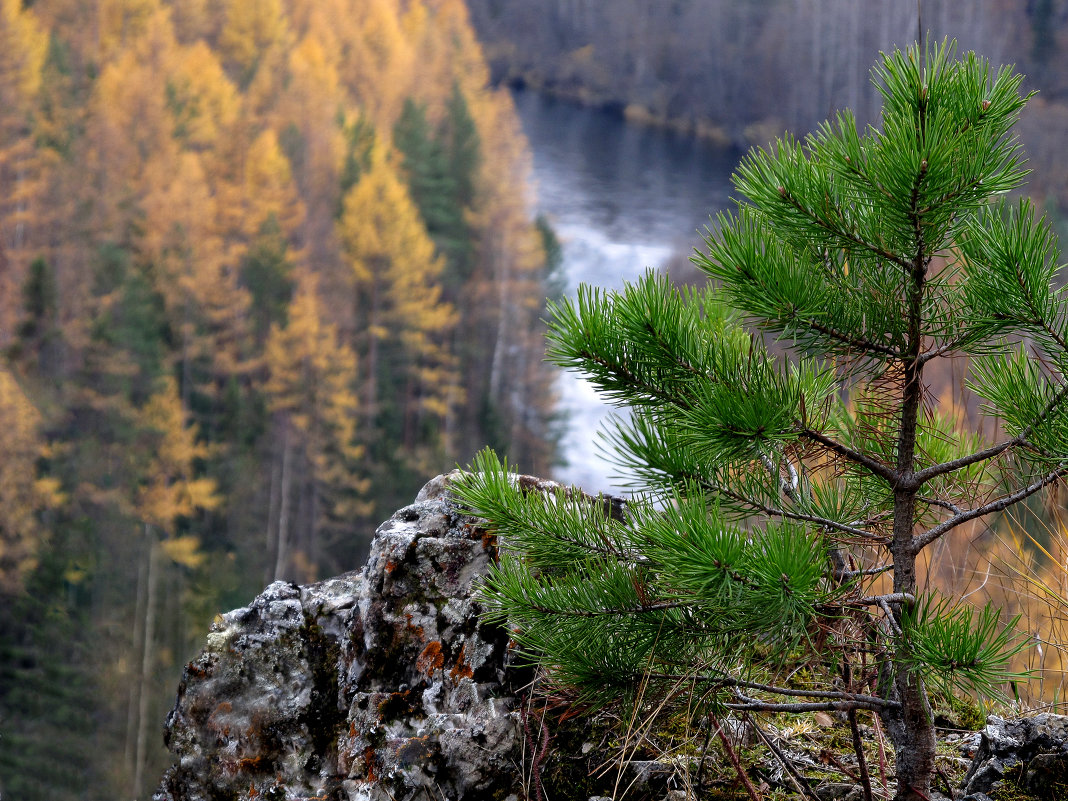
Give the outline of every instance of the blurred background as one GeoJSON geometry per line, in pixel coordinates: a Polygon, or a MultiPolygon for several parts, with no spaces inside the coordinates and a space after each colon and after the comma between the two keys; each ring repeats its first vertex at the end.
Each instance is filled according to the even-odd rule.
{"type": "MultiPolygon", "coordinates": [[[[271,580],[311,581],[361,567],[375,526],[431,479],[492,445],[522,471],[578,482],[591,492],[619,486],[593,435],[606,410],[586,386],[543,363],[545,299],[572,294],[580,281],[613,288],[653,267],[696,282],[687,260],[710,216],[730,202],[730,173],[744,151],[790,131],[801,137],[838,109],[852,107],[862,125],[877,122],[879,98],[868,73],[880,51],[949,36],[998,64],[1015,64],[1037,94],[1018,129],[1034,169],[1027,190],[1059,230],[1068,204],[1068,3],[1063,0],[879,0],[279,0],[0,0],[0,795],[14,800],[148,798],[168,760],[160,733],[184,664],[196,653],[214,614],[245,604],[271,580]]],[[[1060,503],[1052,495],[994,531],[964,530],[933,557],[930,573],[949,590],[999,599],[1047,646],[1027,657],[1046,670],[1036,700],[1058,690],[1065,555],[1060,503]]],[[[949,376],[942,394],[973,423],[949,376]]]]}

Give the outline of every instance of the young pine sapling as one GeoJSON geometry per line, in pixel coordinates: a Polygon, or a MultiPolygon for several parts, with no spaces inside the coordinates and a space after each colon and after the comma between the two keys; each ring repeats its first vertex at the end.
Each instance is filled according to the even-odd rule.
{"type": "Polygon", "coordinates": [[[745,157],[733,178],[741,200],[736,211],[719,217],[696,264],[714,280],[705,290],[678,289],[651,274],[617,293],[582,287],[576,299],[551,306],[550,359],[582,373],[612,402],[631,411],[610,436],[621,461],[642,484],[622,518],[574,493],[524,494],[495,455],[482,453],[456,493],[504,537],[501,559],[482,589],[492,615],[512,626],[520,646],[554,681],[594,705],[676,697],[714,713],[841,711],[855,724],[858,709],[877,714],[896,751],[896,801],[920,801],[932,795],[936,738],[928,692],[996,694],[1021,646],[991,607],[975,611],[921,586],[916,565],[923,551],[960,525],[1006,509],[1068,474],[1068,297],[1060,286],[1054,236],[1027,201],[994,200],[1020,185],[1026,174],[1013,128],[1025,103],[1019,75],[944,43],[922,55],[918,47],[885,56],[872,72],[884,102],[879,124],[861,133],[847,110],[800,142],[787,138],[745,157]],[[1003,431],[992,444],[961,430],[954,416],[934,406],[927,386],[936,362],[963,356],[969,366],[968,385],[1003,431]]]}

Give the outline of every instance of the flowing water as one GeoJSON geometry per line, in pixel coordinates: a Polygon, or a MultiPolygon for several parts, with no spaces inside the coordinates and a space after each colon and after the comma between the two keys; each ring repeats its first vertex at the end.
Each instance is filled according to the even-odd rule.
{"type": "MultiPolygon", "coordinates": [[[[532,149],[538,211],[548,218],[561,241],[568,294],[574,295],[580,282],[613,289],[640,276],[648,268],[662,269],[672,257],[685,256],[701,245],[701,234],[711,215],[727,206],[731,191],[729,177],[741,154],[664,130],[628,124],[617,114],[585,108],[527,91],[516,91],[513,99],[532,149]]],[[[597,433],[610,410],[588,384],[571,374],[563,374],[558,387],[562,406],[570,421],[562,452],[568,464],[556,472],[556,479],[577,484],[590,492],[618,489],[626,482],[603,452],[597,433]]]]}

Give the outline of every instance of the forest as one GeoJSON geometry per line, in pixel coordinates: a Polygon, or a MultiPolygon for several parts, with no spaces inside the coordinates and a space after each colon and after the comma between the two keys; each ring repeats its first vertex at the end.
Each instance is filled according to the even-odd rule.
{"type": "Polygon", "coordinates": [[[546,296],[554,293],[558,246],[547,223],[534,219],[528,194],[529,157],[507,91],[493,88],[462,0],[34,0],[0,0],[0,506],[0,794],[15,800],[145,798],[169,761],[159,734],[181,672],[216,613],[243,604],[271,580],[310,581],[361,567],[375,524],[412,498],[422,483],[491,443],[533,472],[549,470],[557,427],[540,320],[546,296]]]}

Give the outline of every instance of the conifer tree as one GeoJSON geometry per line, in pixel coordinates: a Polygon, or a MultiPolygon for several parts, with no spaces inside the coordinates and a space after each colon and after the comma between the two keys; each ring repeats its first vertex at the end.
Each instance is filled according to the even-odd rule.
{"type": "Polygon", "coordinates": [[[454,307],[444,300],[439,280],[445,264],[434,253],[434,246],[403,183],[380,150],[367,173],[348,191],[337,227],[355,292],[354,316],[359,326],[354,343],[359,358],[363,389],[361,411],[375,432],[370,455],[389,465],[383,486],[374,493],[379,498],[419,479],[441,452],[443,423],[461,396],[454,358],[445,346],[457,321],[454,307]]]}
{"type": "Polygon", "coordinates": [[[40,431],[42,422],[41,415],[24,393],[9,370],[0,367],[0,447],[5,455],[0,470],[0,597],[8,597],[18,592],[26,575],[36,566],[38,554],[47,537],[47,530],[40,520],[41,512],[59,505],[61,498],[58,482],[53,479],[39,476],[37,462],[46,453],[46,446],[40,431]]]}
{"type": "Polygon", "coordinates": [[[40,210],[35,207],[40,190],[40,153],[34,148],[32,111],[34,100],[41,87],[41,73],[49,41],[31,13],[13,0],[1,0],[0,5],[0,262],[6,262],[0,272],[0,344],[9,346],[17,312],[18,288],[25,277],[32,254],[31,245],[36,246],[29,233],[40,223],[40,210]]]}
{"type": "Polygon", "coordinates": [[[324,312],[318,296],[318,280],[306,272],[300,276],[285,328],[273,323],[265,348],[265,361],[269,374],[265,390],[279,441],[272,474],[268,532],[275,561],[273,579],[289,575],[288,566],[298,556],[313,567],[319,556],[321,532],[339,528],[352,540],[351,522],[366,513],[366,481],[360,473],[364,448],[357,442],[357,366],[354,352],[340,341],[336,327],[324,321],[324,312]]]}
{"type": "Polygon", "coordinates": [[[617,293],[583,286],[577,299],[551,306],[550,359],[585,374],[610,401],[633,412],[611,435],[621,461],[643,483],[623,514],[571,492],[525,495],[497,458],[486,452],[457,492],[504,537],[505,548],[483,591],[495,617],[508,620],[522,649],[586,703],[682,701],[712,714],[836,710],[850,719],[860,760],[857,711],[876,713],[896,749],[896,801],[931,798],[936,739],[928,693],[997,695],[1021,646],[997,612],[939,596],[922,582],[916,565],[930,546],[960,525],[999,513],[1068,475],[1068,303],[1053,233],[1028,202],[995,199],[1020,185],[1026,173],[1013,128],[1025,103],[1020,76],[945,42],[923,54],[918,47],[885,55],[872,74],[885,102],[878,125],[861,132],[847,110],[800,142],[788,137],[745,157],[734,176],[739,208],[719,218],[696,262],[715,282],[705,290],[678,289],[651,275],[617,293]],[[990,443],[960,429],[924,391],[936,361],[969,356],[969,388],[1002,423],[999,438],[990,443]]]}

